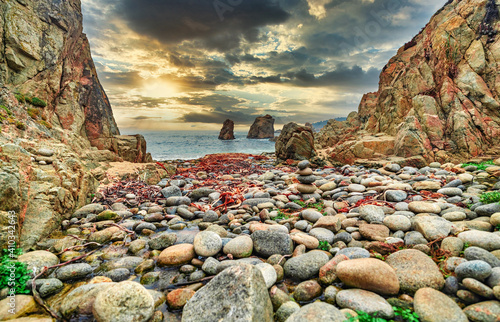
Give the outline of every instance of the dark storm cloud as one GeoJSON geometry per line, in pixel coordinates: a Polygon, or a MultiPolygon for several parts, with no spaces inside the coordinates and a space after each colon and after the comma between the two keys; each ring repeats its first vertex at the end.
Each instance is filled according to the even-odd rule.
{"type": "Polygon", "coordinates": [[[254,0],[250,1],[242,0],[146,0],[139,1],[135,0],[124,0],[117,8],[127,19],[130,27],[140,34],[147,35],[165,43],[177,43],[185,40],[202,39],[206,45],[212,48],[228,49],[238,47],[241,38],[251,42],[258,40],[258,27],[283,23],[289,18],[289,14],[278,6],[276,1],[262,0],[254,0]]]}
{"type": "Polygon", "coordinates": [[[228,111],[224,109],[220,108],[216,108],[205,111],[195,112],[188,113],[179,118],[178,122],[204,123],[212,123],[221,124],[227,119],[232,119],[235,123],[244,124],[252,124],[255,119],[258,115],[253,115],[238,111],[228,111]]]}
{"type": "Polygon", "coordinates": [[[443,0],[432,2],[405,0],[378,0],[374,2],[358,0],[334,0],[325,6],[330,19],[323,19],[321,24],[306,24],[302,33],[301,38],[310,53],[332,57],[344,57],[371,47],[378,47],[382,44],[397,42],[400,46],[411,39],[428,21],[433,12],[447,1],[443,0]]]}
{"type": "Polygon", "coordinates": [[[194,94],[188,97],[184,97],[176,98],[178,102],[190,105],[207,106],[217,108],[225,108],[223,109],[231,108],[245,101],[241,99],[236,98],[229,96],[218,94],[204,95],[198,94],[194,94]]]}
{"type": "Polygon", "coordinates": [[[193,94],[188,97],[180,97],[176,98],[176,101],[183,104],[191,105],[200,107],[200,111],[188,113],[179,118],[178,122],[209,123],[222,123],[228,118],[237,123],[244,124],[251,124],[258,115],[254,115],[253,110],[243,107],[238,107],[238,105],[246,102],[245,100],[225,95],[214,93],[216,94],[193,94]]]}
{"type": "Polygon", "coordinates": [[[142,116],[131,117],[130,119],[138,121],[145,120],[155,119],[159,119],[162,117],[152,117],[144,116],[140,115],[142,116]]]}
{"type": "Polygon", "coordinates": [[[85,32],[88,33],[99,76],[106,90],[118,99],[118,106],[175,109],[181,104],[193,108],[177,122],[221,123],[228,117],[242,124],[252,123],[256,116],[268,113],[275,116],[280,121],[317,121],[346,115],[357,107],[362,93],[376,90],[380,70],[395,53],[396,49],[411,39],[427,22],[436,9],[444,4],[447,0],[333,0],[324,5],[326,15],[322,17],[311,13],[309,3],[322,1],[306,0],[82,0],[85,32]],[[131,89],[144,89],[155,80],[173,85],[180,94],[177,98],[159,99],[129,94],[131,89]],[[277,84],[288,87],[282,93],[295,89],[299,99],[289,99],[288,94],[264,93],[260,98],[250,86],[269,83],[262,88],[278,88],[277,84]],[[256,97],[248,101],[219,94],[221,89],[242,93],[242,97],[256,97]],[[326,96],[324,102],[318,102],[315,88],[321,88],[316,92],[326,96]],[[342,98],[338,100],[327,100],[332,97],[342,98]]]}
{"type": "Polygon", "coordinates": [[[174,53],[171,53],[169,56],[169,60],[173,65],[177,67],[186,68],[195,67],[195,64],[192,62],[191,61],[189,57],[182,56],[174,53]]]}
{"type": "Polygon", "coordinates": [[[335,70],[321,74],[318,76],[303,69],[297,72],[289,72],[285,74],[281,74],[265,77],[252,76],[250,79],[250,83],[279,83],[305,87],[325,87],[348,88],[360,88],[363,92],[368,87],[375,87],[379,78],[380,70],[374,68],[364,71],[360,66],[354,66],[350,68],[340,63],[335,70]]]}
{"type": "Polygon", "coordinates": [[[282,75],[280,74],[277,75],[264,77],[258,76],[252,76],[251,75],[249,84],[256,83],[286,83],[287,81],[287,79],[282,79],[282,75]]]}
{"type": "Polygon", "coordinates": [[[247,54],[226,54],[225,58],[229,64],[233,65],[242,62],[247,62],[256,68],[263,68],[272,70],[276,73],[284,73],[292,71],[297,71],[306,66],[310,68],[313,66],[318,70],[325,67],[320,66],[325,60],[322,58],[316,56],[314,52],[309,52],[307,48],[301,46],[300,48],[293,50],[281,52],[272,51],[267,53],[266,58],[261,58],[247,54]]]}
{"type": "Polygon", "coordinates": [[[98,72],[99,78],[102,83],[106,86],[125,88],[130,89],[135,88],[141,85],[142,81],[138,71],[118,71],[114,72],[107,71],[104,65],[96,61],[95,65],[98,72]]]}
{"type": "Polygon", "coordinates": [[[131,99],[127,99],[127,101],[123,104],[121,105],[125,106],[134,107],[157,108],[160,107],[166,104],[167,102],[168,101],[164,98],[159,98],[145,97],[140,95],[136,95],[131,99]]]}
{"type": "Polygon", "coordinates": [[[295,85],[308,87],[321,86],[333,86],[339,88],[354,87],[358,86],[360,87],[375,86],[377,83],[379,78],[380,70],[372,68],[366,71],[364,71],[360,66],[354,66],[350,68],[344,65],[338,65],[335,71],[325,73],[317,77],[313,74],[308,72],[304,69],[293,75],[287,75],[292,78],[292,80],[295,85]]]}
{"type": "Polygon", "coordinates": [[[215,90],[218,85],[228,84],[243,85],[243,80],[238,77],[235,77],[228,69],[219,67],[210,68],[204,65],[203,69],[206,75],[184,75],[180,76],[177,74],[164,74],[158,79],[175,83],[178,87],[180,91],[187,92],[206,90],[215,90]]]}

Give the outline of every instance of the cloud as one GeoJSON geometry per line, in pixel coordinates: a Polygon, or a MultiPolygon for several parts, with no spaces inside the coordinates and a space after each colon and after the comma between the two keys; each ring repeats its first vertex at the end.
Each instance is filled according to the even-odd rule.
{"type": "Polygon", "coordinates": [[[130,27],[139,34],[147,35],[166,44],[178,43],[184,40],[201,40],[209,48],[224,50],[237,47],[241,41],[245,40],[251,42],[258,41],[258,27],[283,23],[291,16],[279,6],[271,1],[263,0],[244,1],[240,0],[231,1],[232,5],[220,0],[195,1],[191,0],[123,0],[121,4],[117,7],[118,11],[124,15],[130,27]]]}
{"type": "Polygon", "coordinates": [[[331,2],[333,0],[307,0],[309,7],[309,14],[318,18],[318,19],[322,19],[326,17],[327,11],[326,13],[325,5],[331,2]]]}
{"type": "Polygon", "coordinates": [[[256,116],[252,114],[252,111],[248,112],[249,109],[239,104],[248,102],[246,100],[225,95],[219,94],[212,94],[196,93],[186,97],[179,97],[175,100],[181,104],[189,105],[197,107],[196,111],[186,113],[177,119],[180,122],[203,123],[221,123],[229,118],[236,122],[241,123],[248,124],[253,122],[256,116]]]}
{"type": "MultiPolygon", "coordinates": [[[[238,98],[232,96],[220,94],[193,93],[189,96],[175,98],[178,103],[190,106],[197,106],[196,110],[184,114],[178,118],[178,122],[199,123],[210,123],[221,124],[228,118],[240,124],[251,124],[257,116],[263,115],[266,113],[249,108],[250,102],[249,100],[238,98]]],[[[271,114],[276,113],[277,112],[273,110],[271,114]]]]}
{"type": "Polygon", "coordinates": [[[245,100],[240,99],[229,96],[218,94],[212,94],[208,95],[200,94],[193,94],[187,97],[180,97],[176,99],[178,102],[190,105],[203,106],[207,106],[217,108],[231,108],[245,101],[245,100]]]}
{"type": "Polygon", "coordinates": [[[132,120],[144,120],[157,119],[161,119],[161,117],[155,117],[141,116],[137,116],[135,117],[131,117],[132,120]]]}
{"type": "Polygon", "coordinates": [[[242,124],[252,123],[256,116],[268,113],[275,116],[279,122],[308,120],[312,122],[346,115],[358,106],[362,93],[376,90],[380,70],[402,45],[411,39],[428,21],[431,16],[447,0],[187,0],[82,0],[84,27],[89,39],[98,74],[115,110],[124,114],[118,116],[119,122],[140,116],[155,117],[157,113],[162,120],[143,119],[144,126],[150,122],[163,126],[164,122],[192,122],[202,129],[204,121],[218,126],[228,117],[242,124]]]}
{"type": "Polygon", "coordinates": [[[228,111],[222,108],[216,108],[205,111],[197,112],[193,112],[187,113],[178,119],[179,122],[202,123],[212,123],[221,124],[227,119],[232,119],[235,123],[244,124],[252,124],[255,119],[258,115],[253,115],[238,111],[228,111]]]}
{"type": "Polygon", "coordinates": [[[285,74],[280,74],[266,77],[252,76],[250,79],[250,83],[272,83],[285,84],[289,86],[314,87],[333,87],[337,89],[343,89],[347,88],[353,90],[358,87],[363,93],[366,89],[375,87],[378,81],[381,70],[379,69],[371,68],[365,71],[360,66],[347,67],[346,65],[340,64],[334,70],[317,75],[309,72],[304,68],[296,72],[289,72],[285,74]]]}
{"type": "Polygon", "coordinates": [[[359,66],[354,66],[350,68],[344,65],[338,65],[336,69],[318,76],[309,73],[304,69],[293,75],[294,79],[294,84],[300,86],[330,86],[338,88],[346,88],[361,87],[359,88],[373,87],[377,84],[381,70],[373,68],[365,71],[359,66]]]}
{"type": "Polygon", "coordinates": [[[143,80],[140,75],[138,71],[129,71],[121,72],[123,71],[110,72],[106,67],[106,66],[98,62],[95,63],[97,69],[100,81],[106,86],[113,87],[123,88],[128,89],[135,88],[141,85],[143,80]]]}

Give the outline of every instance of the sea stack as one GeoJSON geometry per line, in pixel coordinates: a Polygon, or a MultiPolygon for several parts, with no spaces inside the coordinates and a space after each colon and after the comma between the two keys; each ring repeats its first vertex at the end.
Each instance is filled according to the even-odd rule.
{"type": "Polygon", "coordinates": [[[274,118],[270,115],[264,115],[266,116],[257,117],[251,127],[248,133],[247,138],[252,139],[259,139],[274,138],[274,118]]]}
{"type": "Polygon", "coordinates": [[[234,123],[232,120],[228,119],[226,119],[223,124],[223,126],[220,132],[218,139],[221,140],[233,140],[235,139],[234,134],[234,123]]]}

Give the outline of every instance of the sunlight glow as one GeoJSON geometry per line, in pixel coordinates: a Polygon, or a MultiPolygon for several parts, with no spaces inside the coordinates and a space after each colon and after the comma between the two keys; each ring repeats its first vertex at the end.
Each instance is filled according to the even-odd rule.
{"type": "Polygon", "coordinates": [[[160,98],[169,98],[177,96],[180,92],[177,87],[174,83],[161,80],[154,79],[150,79],[145,82],[143,87],[139,90],[140,94],[145,97],[160,98]]]}

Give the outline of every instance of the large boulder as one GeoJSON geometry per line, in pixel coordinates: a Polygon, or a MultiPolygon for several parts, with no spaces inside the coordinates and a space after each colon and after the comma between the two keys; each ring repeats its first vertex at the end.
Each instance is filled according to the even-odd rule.
{"type": "Polygon", "coordinates": [[[325,322],[343,322],[347,319],[342,312],[334,306],[330,304],[322,302],[315,302],[304,306],[290,316],[286,321],[289,322],[300,322],[304,321],[325,322]]]}
{"type": "Polygon", "coordinates": [[[415,311],[419,316],[422,321],[443,322],[451,321],[464,322],[468,321],[467,317],[457,303],[446,295],[432,288],[421,288],[415,293],[414,304],[415,311]]]}
{"type": "MultiPolygon", "coordinates": [[[[0,144],[0,185],[0,248],[7,248],[9,222],[23,222],[22,228],[20,232],[20,246],[25,250],[29,249],[40,240],[47,237],[55,230],[61,227],[61,223],[64,219],[68,219],[77,207],[82,207],[85,203],[89,194],[94,192],[98,185],[97,181],[81,159],[70,157],[61,158],[58,162],[58,169],[67,173],[67,179],[61,180],[60,174],[54,169],[40,168],[36,162],[32,162],[30,153],[19,145],[13,144],[0,144]]],[[[59,153],[70,153],[71,147],[67,145],[61,145],[54,147],[54,141],[49,145],[44,142],[43,146],[50,146],[59,153]]],[[[5,139],[0,132],[0,143],[5,139]]]]}
{"type": "Polygon", "coordinates": [[[218,139],[221,140],[233,140],[235,139],[234,132],[234,123],[232,120],[228,119],[224,121],[223,126],[220,132],[218,139]]]}
{"type": "Polygon", "coordinates": [[[266,116],[257,117],[251,127],[248,133],[247,138],[252,139],[257,139],[274,138],[274,118],[270,115],[264,115],[266,116]]]}
{"type": "Polygon", "coordinates": [[[197,291],[184,307],[182,317],[182,322],[215,321],[273,321],[273,308],[264,279],[259,269],[249,264],[239,264],[227,268],[210,281],[206,286],[197,291]]]}
{"type": "Polygon", "coordinates": [[[433,288],[439,290],[444,286],[445,282],[443,276],[438,267],[431,258],[421,251],[413,249],[406,249],[394,253],[387,257],[386,262],[388,264],[394,269],[400,283],[400,290],[404,292],[413,293],[422,288],[427,287],[433,288]]]}
{"type": "Polygon", "coordinates": [[[65,318],[69,319],[73,316],[90,315],[92,314],[92,309],[94,305],[96,297],[100,292],[116,284],[114,283],[97,283],[95,284],[86,284],[78,287],[74,289],[70,292],[64,296],[64,298],[61,303],[60,310],[61,315],[65,318]]]}
{"type": "Polygon", "coordinates": [[[152,316],[154,312],[154,299],[150,292],[137,282],[125,281],[111,286],[98,293],[95,299],[93,310],[93,314],[95,319],[100,322],[111,321],[148,321],[152,316]]]}
{"type": "Polygon", "coordinates": [[[310,159],[316,155],[314,144],[314,135],[311,127],[302,126],[292,122],[284,126],[276,142],[276,154],[278,158],[284,160],[291,159],[295,160],[310,159]]]}
{"type": "Polygon", "coordinates": [[[139,163],[145,163],[153,161],[150,153],[146,152],[147,148],[146,146],[146,142],[143,136],[139,134],[135,135],[120,135],[113,137],[116,139],[118,156],[119,155],[122,157],[124,161],[139,163]]]}

